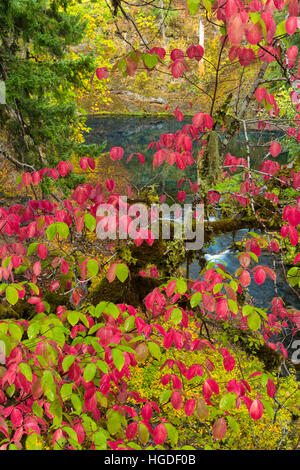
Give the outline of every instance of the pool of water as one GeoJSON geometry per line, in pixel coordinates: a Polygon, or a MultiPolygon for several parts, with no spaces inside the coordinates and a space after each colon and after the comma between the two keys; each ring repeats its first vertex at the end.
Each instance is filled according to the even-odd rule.
{"type": "MultiPolygon", "coordinates": [[[[165,191],[175,196],[177,191],[177,181],[183,177],[188,178],[192,181],[196,182],[196,166],[187,167],[183,172],[175,166],[153,168],[152,159],[155,149],[147,150],[148,145],[153,141],[157,141],[162,133],[173,133],[182,128],[183,124],[191,124],[191,118],[185,118],[183,122],[178,122],[176,118],[168,117],[152,117],[118,116],[102,117],[92,116],[87,119],[87,124],[91,129],[90,133],[86,135],[86,143],[106,144],[104,150],[108,151],[112,146],[122,146],[125,150],[125,156],[122,161],[131,174],[134,184],[141,187],[150,181],[156,185],[159,193],[165,191]],[[135,157],[126,165],[126,158],[132,152],[140,152],[146,157],[145,165],[141,165],[135,157]]],[[[215,238],[214,243],[207,248],[205,254],[205,259],[225,263],[229,272],[233,274],[240,265],[235,252],[229,248],[233,241],[233,233],[226,233],[215,238]]],[[[268,277],[263,285],[259,286],[252,282],[249,288],[249,294],[253,297],[256,307],[269,307],[272,300],[276,296],[275,282],[268,277]]],[[[286,304],[300,309],[300,302],[298,298],[285,281],[279,260],[276,260],[276,266],[278,295],[283,299],[286,304]]],[[[237,157],[246,157],[245,141],[242,133],[229,141],[226,150],[237,157]]],[[[250,131],[249,138],[253,144],[258,142],[260,145],[273,139],[280,134],[273,132],[264,132],[250,131]]],[[[189,267],[190,278],[199,279],[199,263],[195,261],[189,267]]],[[[251,153],[252,163],[255,167],[258,163],[258,157],[262,151],[259,146],[253,146],[251,153]]],[[[264,253],[260,258],[259,263],[273,268],[273,257],[264,253]]],[[[247,230],[240,230],[235,235],[236,242],[246,236],[247,230]]],[[[286,158],[285,154],[280,158],[286,158]]]]}
{"type": "MultiPolygon", "coordinates": [[[[160,167],[153,168],[152,159],[155,149],[151,149],[147,150],[148,145],[153,141],[157,141],[162,133],[174,133],[183,127],[183,125],[192,123],[192,117],[186,118],[180,123],[175,117],[151,117],[129,116],[109,116],[105,117],[91,116],[87,120],[87,126],[91,128],[91,132],[85,135],[86,143],[91,144],[104,144],[104,151],[109,151],[112,146],[120,146],[124,148],[125,154],[122,163],[129,171],[133,175],[133,179],[136,186],[141,187],[150,182],[156,185],[158,193],[166,192],[174,197],[177,191],[177,181],[183,177],[187,178],[195,183],[197,177],[195,164],[186,167],[183,171],[178,169],[176,165],[160,167]],[[142,153],[145,157],[145,164],[141,165],[136,156],[128,163],[125,162],[130,153],[137,152],[142,153]]],[[[249,131],[249,140],[253,146],[251,150],[252,167],[257,167],[262,150],[260,146],[280,135],[278,132],[265,132],[249,131]]],[[[246,157],[246,151],[244,135],[241,133],[230,140],[226,146],[226,151],[237,157],[246,157]]],[[[282,154],[281,159],[285,160],[288,155],[282,154]]],[[[194,158],[196,155],[196,147],[194,152],[194,158]]],[[[281,162],[277,157],[277,161],[281,162]]]]}

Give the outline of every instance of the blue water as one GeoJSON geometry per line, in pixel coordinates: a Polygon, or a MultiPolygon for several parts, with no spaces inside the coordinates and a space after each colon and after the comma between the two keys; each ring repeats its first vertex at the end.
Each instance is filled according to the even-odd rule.
{"type": "MultiPolygon", "coordinates": [[[[164,191],[175,196],[177,191],[177,181],[184,176],[194,182],[196,181],[196,166],[187,167],[184,171],[179,170],[176,165],[154,168],[152,166],[152,157],[155,151],[154,149],[147,151],[147,146],[153,141],[157,141],[162,133],[173,133],[182,128],[183,124],[191,124],[191,118],[187,118],[182,122],[178,122],[176,118],[156,117],[138,117],[126,116],[100,117],[94,116],[88,118],[87,125],[93,130],[85,136],[87,143],[104,144],[103,151],[107,151],[114,146],[122,146],[125,150],[125,156],[121,161],[132,175],[132,180],[136,186],[141,187],[151,180],[151,184],[157,184],[156,188],[159,194],[164,191]],[[140,152],[146,157],[145,165],[141,165],[135,156],[130,163],[126,164],[126,158],[133,152],[140,152]]],[[[214,243],[207,247],[205,257],[207,261],[211,260],[226,263],[226,267],[230,273],[234,273],[240,265],[235,253],[230,249],[226,249],[233,243],[233,236],[231,232],[215,237],[214,243]],[[223,250],[222,254],[215,254],[223,250]]],[[[263,285],[257,286],[253,280],[249,288],[249,293],[253,298],[255,305],[262,308],[269,307],[276,294],[274,281],[267,277],[263,285]]],[[[286,283],[284,279],[281,266],[277,258],[277,270],[276,268],[278,293],[286,304],[300,309],[300,300],[286,283]]],[[[237,157],[245,157],[245,147],[243,135],[238,135],[228,143],[227,150],[237,157]]],[[[254,143],[258,140],[260,144],[272,140],[277,133],[266,132],[263,134],[253,131],[249,133],[249,139],[254,143]]],[[[190,266],[190,278],[199,279],[199,263],[195,260],[190,266]]],[[[272,256],[264,254],[259,258],[259,264],[265,264],[273,269],[273,260],[272,256]]],[[[259,160],[260,148],[252,147],[252,164],[255,166],[259,160]]],[[[248,230],[240,230],[235,235],[235,241],[242,239],[246,234],[248,230]]]]}
{"type": "MultiPolygon", "coordinates": [[[[151,181],[151,184],[155,184],[158,194],[165,192],[174,197],[177,191],[177,181],[184,176],[194,182],[196,182],[196,165],[187,166],[184,171],[178,169],[176,163],[172,166],[166,165],[159,167],[153,168],[152,159],[156,149],[147,150],[148,145],[153,141],[157,141],[162,133],[174,133],[183,127],[183,125],[192,123],[192,117],[185,118],[182,122],[178,122],[175,117],[148,117],[126,116],[100,117],[92,116],[87,119],[87,126],[91,128],[91,132],[85,135],[86,143],[91,144],[104,144],[103,151],[109,151],[112,146],[119,146],[123,147],[125,151],[125,155],[122,160],[122,164],[134,175],[134,183],[137,187],[141,187],[151,181]],[[139,152],[145,156],[145,165],[140,164],[137,157],[133,157],[129,163],[125,162],[130,153],[139,152]]],[[[226,146],[226,152],[230,152],[237,157],[246,157],[246,151],[244,135],[241,133],[230,140],[226,146]]],[[[253,145],[259,140],[260,145],[273,139],[279,132],[260,132],[250,131],[248,134],[249,140],[253,145]]],[[[259,156],[261,153],[261,147],[254,145],[251,149],[251,163],[254,168],[258,166],[259,156]]],[[[286,159],[288,155],[282,154],[281,158],[286,159]]],[[[279,158],[275,159],[280,162],[279,158]]]]}

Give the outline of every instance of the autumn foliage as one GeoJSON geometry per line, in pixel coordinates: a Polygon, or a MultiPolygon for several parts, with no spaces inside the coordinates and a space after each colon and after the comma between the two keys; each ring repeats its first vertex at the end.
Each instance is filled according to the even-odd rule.
{"type": "MultiPolygon", "coordinates": [[[[1,449],[158,449],[193,448],[193,442],[187,442],[180,420],[201,427],[201,441],[196,448],[222,448],[239,447],[232,437],[238,434],[240,413],[244,421],[257,426],[265,419],[268,426],[275,426],[282,413],[289,424],[297,413],[297,385],[293,375],[294,390],[291,398],[278,371],[280,365],[268,369],[259,361],[240,362],[241,338],[249,337],[254,350],[261,348],[284,363],[287,354],[281,335],[283,327],[293,339],[300,330],[300,312],[289,307],[275,292],[271,307],[259,308],[251,301],[242,302],[245,289],[253,282],[261,289],[268,278],[276,283],[276,271],[260,261],[263,247],[272,255],[284,252],[283,246],[294,251],[294,270],[289,277],[300,278],[299,228],[300,224],[300,195],[287,202],[279,199],[272,186],[298,194],[300,186],[299,164],[290,169],[276,160],[282,151],[281,143],[274,140],[269,145],[257,169],[251,169],[249,158],[239,158],[227,152],[222,162],[221,175],[225,182],[237,174],[242,176],[239,191],[230,191],[232,207],[248,211],[248,215],[259,224],[260,234],[249,233],[243,240],[238,258],[239,266],[233,275],[220,263],[206,264],[201,279],[195,281],[175,276],[166,279],[154,265],[139,276],[162,281],[144,297],[143,306],[103,301],[99,292],[99,303],[89,304],[85,287],[96,278],[106,279],[112,288],[117,283],[131,282],[131,264],[120,256],[116,243],[96,239],[97,225],[108,226],[110,221],[96,212],[101,205],[112,204],[117,212],[123,208],[115,180],[109,178],[91,185],[89,179],[70,190],[67,197],[35,198],[43,180],[50,181],[53,189],[57,180],[66,179],[75,171],[71,161],[61,161],[55,166],[24,172],[17,178],[16,191],[30,193],[32,198],[25,204],[16,204],[0,208],[1,247],[0,294],[8,313],[0,320],[0,340],[5,347],[6,357],[0,368],[0,427],[1,449]],[[130,386],[137,369],[154,363],[159,375],[161,395],[154,400],[130,386]],[[272,233],[257,204],[261,196],[271,204],[281,220],[276,234],[272,233]],[[53,306],[48,298],[49,291],[62,299],[58,306],[53,306]],[[27,315],[11,314],[22,305],[27,315]],[[216,332],[223,328],[223,335],[216,332]]],[[[297,113],[292,134],[295,141],[300,143],[299,55],[297,46],[279,47],[279,38],[283,35],[288,44],[299,28],[299,5],[297,1],[214,1],[188,1],[187,15],[201,5],[222,28],[220,42],[230,61],[237,61],[244,67],[277,61],[281,72],[290,84],[290,100],[297,113]],[[286,18],[278,23],[278,14],[285,7],[286,18]]],[[[176,166],[182,170],[203,160],[210,136],[217,126],[213,105],[211,110],[197,110],[188,124],[173,134],[164,134],[147,148],[153,151],[153,167],[176,166]]],[[[175,79],[187,76],[192,62],[200,62],[205,56],[205,49],[192,43],[185,51],[175,47],[169,57],[160,45],[144,52],[138,51],[121,59],[117,66],[124,75],[133,76],[138,66],[143,66],[155,78],[156,67],[165,67],[175,79]]],[[[188,195],[197,195],[209,207],[215,207],[223,197],[220,191],[183,179],[178,182],[177,200],[183,203],[188,195]]],[[[267,117],[276,118],[280,110],[274,93],[257,84],[251,98],[267,117]]],[[[141,153],[129,154],[125,148],[116,145],[109,150],[112,162],[136,159],[143,166],[146,158],[141,153]]],[[[151,231],[138,230],[130,243],[136,247],[154,245],[151,231]]],[[[80,173],[90,175],[96,171],[95,159],[83,156],[79,161],[80,173]]],[[[90,80],[107,80],[110,73],[106,67],[99,66],[90,80]]],[[[120,222],[127,233],[132,234],[134,218],[129,215],[120,222]]],[[[298,445],[291,431],[286,446],[292,448],[298,445]]],[[[184,118],[179,105],[174,112],[179,122],[184,118]]],[[[226,135],[228,123],[222,122],[222,130],[226,135]]],[[[129,187],[130,197],[134,198],[134,191],[129,187]]],[[[258,126],[267,125],[262,118],[258,126]]],[[[244,120],[239,121],[242,130],[244,120]]]]}

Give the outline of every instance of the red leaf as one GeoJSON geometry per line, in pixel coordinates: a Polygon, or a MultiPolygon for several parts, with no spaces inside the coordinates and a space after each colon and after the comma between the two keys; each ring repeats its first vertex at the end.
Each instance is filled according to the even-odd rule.
{"type": "Polygon", "coordinates": [[[247,40],[250,44],[255,45],[260,41],[263,36],[263,30],[261,25],[259,22],[255,24],[251,23],[246,24],[245,29],[245,36],[247,40]]]}
{"type": "Polygon", "coordinates": [[[170,56],[173,61],[176,61],[178,59],[183,59],[184,57],[184,52],[180,49],[174,49],[173,51],[172,49],[170,56]]]}
{"type": "Polygon", "coordinates": [[[154,47],[150,50],[150,54],[156,54],[161,58],[159,59],[163,59],[165,57],[166,53],[165,49],[160,47],[154,47]]]}
{"type": "Polygon", "coordinates": [[[151,418],[153,414],[153,410],[150,404],[147,404],[143,406],[141,412],[141,416],[142,416],[144,420],[149,421],[151,418]]]}
{"type": "Polygon", "coordinates": [[[297,58],[298,52],[298,47],[294,45],[289,48],[287,52],[288,66],[290,67],[294,66],[295,62],[297,58]]]}
{"type": "Polygon", "coordinates": [[[251,257],[250,256],[248,253],[241,253],[238,258],[241,265],[242,266],[245,268],[246,268],[250,265],[251,261],[251,257]]]}
{"type": "Polygon", "coordinates": [[[60,285],[59,281],[55,281],[51,283],[50,287],[50,291],[52,292],[57,289],[60,285]]]}
{"type": "Polygon", "coordinates": [[[171,403],[172,405],[175,410],[179,410],[182,407],[183,401],[182,397],[180,393],[176,391],[173,391],[171,398],[171,403]]]}
{"type": "Polygon", "coordinates": [[[190,399],[186,401],[184,408],[185,413],[187,416],[191,416],[194,412],[196,404],[196,400],[194,399],[190,399]]]}
{"type": "Polygon", "coordinates": [[[297,17],[293,16],[290,16],[287,20],[285,24],[285,26],[286,30],[289,35],[293,35],[296,31],[297,27],[297,17]]]}
{"type": "Polygon", "coordinates": [[[288,10],[290,16],[293,17],[297,17],[299,16],[300,8],[299,1],[297,0],[290,0],[288,10]]]}
{"type": "Polygon", "coordinates": [[[168,297],[172,296],[175,290],[176,286],[176,280],[172,281],[170,281],[167,286],[166,290],[166,294],[168,297]]]}
{"type": "Polygon", "coordinates": [[[288,220],[290,225],[294,227],[296,227],[300,222],[300,210],[298,207],[286,206],[283,212],[283,220],[288,220]]]}
{"type": "Polygon", "coordinates": [[[237,14],[233,16],[229,22],[227,31],[229,39],[232,43],[236,45],[240,44],[243,38],[244,32],[244,25],[240,15],[238,14],[237,14]]]}
{"type": "Polygon", "coordinates": [[[112,192],[115,188],[116,185],[114,180],[110,179],[107,179],[105,182],[106,187],[109,192],[112,192]]]}
{"type": "Polygon", "coordinates": [[[110,151],[110,157],[114,160],[121,160],[124,154],[124,149],[121,147],[112,147],[110,151]]]}
{"type": "Polygon", "coordinates": [[[202,299],[202,300],[204,308],[210,312],[214,312],[215,308],[215,301],[212,295],[204,293],[203,292],[202,299]]]}
{"type": "Polygon", "coordinates": [[[204,50],[202,46],[200,45],[192,45],[190,46],[189,46],[186,52],[187,55],[190,59],[194,58],[198,61],[199,61],[203,58],[204,52],[204,50]]]}
{"type": "Polygon", "coordinates": [[[167,431],[165,425],[162,423],[161,423],[154,429],[153,436],[154,441],[156,445],[160,445],[164,443],[167,438],[167,431]]]}
{"type": "Polygon", "coordinates": [[[185,72],[189,70],[189,68],[185,60],[181,59],[177,59],[176,61],[171,64],[171,72],[174,78],[178,78],[182,76],[185,72]]]}
{"type": "Polygon", "coordinates": [[[69,173],[70,169],[70,168],[67,162],[65,161],[60,161],[57,167],[58,173],[59,171],[60,176],[64,177],[69,173]]]}
{"type": "Polygon", "coordinates": [[[266,98],[266,89],[264,88],[257,88],[255,92],[255,98],[260,102],[266,98]]]}
{"type": "Polygon", "coordinates": [[[255,399],[252,403],[249,410],[250,416],[251,416],[253,420],[258,420],[262,417],[264,408],[261,402],[257,399],[255,399]]]}
{"type": "Polygon", "coordinates": [[[126,437],[129,441],[130,440],[134,439],[137,433],[138,425],[138,424],[134,422],[129,424],[126,430],[126,437]]]}
{"type": "Polygon", "coordinates": [[[290,241],[293,246],[296,246],[298,244],[299,238],[299,234],[297,230],[292,226],[289,226],[288,228],[290,241]]]}
{"type": "Polygon", "coordinates": [[[264,283],[266,278],[266,274],[264,270],[265,269],[259,268],[257,269],[256,269],[254,277],[255,282],[259,285],[264,283]]]}
{"type": "Polygon", "coordinates": [[[238,8],[236,0],[227,0],[225,6],[225,14],[226,18],[230,19],[230,18],[238,13],[238,8]]]}
{"type": "Polygon", "coordinates": [[[23,421],[23,416],[21,412],[21,411],[16,408],[14,408],[10,416],[13,428],[17,428],[21,426],[23,421]]]}
{"type": "Polygon", "coordinates": [[[115,263],[111,265],[110,266],[107,273],[107,278],[111,284],[112,281],[113,282],[116,277],[116,273],[117,263],[115,263]]]}
{"type": "Polygon", "coordinates": [[[276,388],[274,382],[270,379],[268,379],[267,386],[267,392],[269,397],[272,398],[273,398],[276,392],[276,388]]]}
{"type": "Polygon", "coordinates": [[[96,72],[96,75],[99,80],[106,79],[108,78],[109,74],[107,67],[100,67],[102,68],[97,68],[95,74],[96,72]]]}
{"type": "Polygon", "coordinates": [[[251,278],[250,274],[247,270],[243,270],[243,271],[239,277],[239,280],[241,284],[243,287],[247,287],[249,286],[251,282],[251,278]]]}
{"type": "Polygon", "coordinates": [[[270,152],[273,157],[277,157],[280,153],[282,149],[281,150],[281,145],[277,142],[272,142],[271,146],[270,147],[270,152]]]}
{"type": "Polygon", "coordinates": [[[234,357],[230,354],[227,354],[223,359],[223,364],[225,369],[229,372],[233,370],[235,366],[235,361],[234,357]]]}
{"type": "Polygon", "coordinates": [[[42,260],[43,258],[43,260],[47,258],[47,252],[48,254],[47,247],[43,244],[39,244],[37,250],[38,255],[42,260]]]}
{"type": "Polygon", "coordinates": [[[225,320],[228,318],[229,314],[228,307],[228,303],[226,299],[225,298],[221,298],[217,300],[216,301],[216,312],[218,316],[224,320],[225,320]]]}
{"type": "Polygon", "coordinates": [[[0,430],[9,440],[10,438],[8,432],[8,426],[6,422],[3,417],[0,416],[0,430]]]}
{"type": "Polygon", "coordinates": [[[177,198],[179,202],[183,202],[186,198],[186,194],[185,191],[178,191],[177,196],[177,198]]]}
{"type": "Polygon", "coordinates": [[[39,260],[38,262],[34,263],[33,268],[33,273],[36,275],[34,276],[39,276],[39,275],[41,272],[41,264],[39,260]]]}
{"type": "Polygon", "coordinates": [[[134,76],[137,68],[138,64],[135,62],[130,58],[126,58],[126,60],[127,66],[126,71],[129,76],[134,76]]]}
{"type": "Polygon", "coordinates": [[[213,435],[214,439],[218,440],[222,440],[225,436],[227,431],[227,425],[225,420],[222,416],[222,418],[219,418],[214,424],[212,430],[213,435]]]}

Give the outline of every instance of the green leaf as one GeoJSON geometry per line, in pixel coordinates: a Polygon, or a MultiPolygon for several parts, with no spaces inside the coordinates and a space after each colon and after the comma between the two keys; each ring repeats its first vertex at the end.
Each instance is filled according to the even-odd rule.
{"type": "Polygon", "coordinates": [[[97,261],[98,260],[93,259],[89,259],[87,263],[87,271],[89,276],[96,276],[98,274],[99,270],[99,265],[97,261]]]}
{"type": "Polygon", "coordinates": [[[84,370],[83,377],[86,383],[87,381],[87,383],[94,379],[96,373],[97,367],[95,363],[91,363],[87,365],[84,370]]]}
{"type": "Polygon", "coordinates": [[[131,330],[131,329],[135,327],[135,317],[131,315],[127,318],[126,319],[124,323],[124,329],[126,332],[131,330]]]}
{"type": "Polygon", "coordinates": [[[251,252],[247,252],[252,259],[257,263],[258,263],[258,258],[256,254],[250,251],[251,252]]]}
{"type": "Polygon", "coordinates": [[[96,226],[96,221],[95,217],[88,213],[84,215],[84,221],[86,228],[92,232],[95,230],[96,226]]]}
{"type": "Polygon", "coordinates": [[[106,306],[108,306],[108,302],[104,301],[101,301],[95,308],[94,314],[98,319],[105,310],[106,306]]]}
{"type": "Polygon", "coordinates": [[[250,18],[253,23],[255,24],[260,21],[260,13],[256,12],[250,12],[249,15],[250,18]]]}
{"type": "Polygon", "coordinates": [[[213,289],[213,293],[215,294],[222,290],[223,286],[223,283],[218,283],[214,285],[213,289]]]}
{"type": "Polygon", "coordinates": [[[233,407],[235,403],[236,399],[236,395],[233,393],[229,393],[223,396],[222,397],[219,404],[219,408],[223,410],[227,410],[233,407]]]}
{"type": "Polygon", "coordinates": [[[80,399],[78,395],[74,393],[72,393],[71,397],[71,401],[74,408],[74,411],[77,413],[75,414],[80,414],[82,410],[82,404],[80,399]]]}
{"type": "Polygon", "coordinates": [[[6,289],[6,298],[8,302],[12,305],[14,305],[18,302],[19,296],[18,292],[15,287],[11,286],[8,286],[6,289]]]}
{"type": "Polygon", "coordinates": [[[26,450],[42,450],[43,448],[43,439],[40,435],[35,432],[34,432],[27,437],[25,443],[26,450]]]}
{"type": "Polygon", "coordinates": [[[157,64],[158,62],[158,56],[155,54],[150,54],[146,53],[148,54],[143,54],[142,57],[144,64],[150,69],[154,68],[157,64]]]}
{"type": "Polygon", "coordinates": [[[231,311],[235,314],[239,313],[238,312],[238,306],[237,302],[236,302],[233,300],[232,299],[228,299],[228,306],[230,310],[231,311]]]}
{"type": "Polygon", "coordinates": [[[69,229],[68,225],[64,222],[56,222],[56,232],[63,238],[68,238],[69,234],[69,229]]]}
{"type": "Polygon", "coordinates": [[[120,313],[120,311],[118,307],[114,304],[110,302],[105,308],[105,313],[109,314],[110,315],[114,318],[117,319],[119,317],[120,313]]]}
{"type": "Polygon", "coordinates": [[[23,330],[19,325],[15,324],[9,324],[9,325],[8,329],[11,335],[16,341],[20,341],[22,337],[23,333],[23,330]]]}
{"type": "Polygon", "coordinates": [[[162,392],[159,397],[159,402],[162,404],[167,403],[169,400],[172,394],[172,390],[166,390],[162,392]]]}
{"type": "Polygon", "coordinates": [[[75,360],[75,356],[71,355],[67,355],[63,360],[62,365],[63,371],[66,372],[71,366],[75,360]]]}
{"type": "Polygon", "coordinates": [[[203,5],[208,12],[211,13],[212,6],[212,2],[209,0],[203,0],[203,5]]]}
{"type": "Polygon", "coordinates": [[[286,29],[285,24],[286,26],[286,20],[281,21],[277,26],[276,29],[276,33],[275,35],[277,36],[281,36],[286,34],[286,29]]]}
{"type": "Polygon", "coordinates": [[[9,257],[6,257],[2,264],[3,269],[4,268],[7,268],[10,262],[12,257],[11,256],[7,256],[9,257]]]}
{"type": "Polygon", "coordinates": [[[56,223],[52,223],[54,224],[49,225],[46,230],[46,235],[48,239],[49,240],[53,240],[57,232],[57,227],[56,223]]]}
{"type": "Polygon", "coordinates": [[[232,280],[231,281],[229,285],[234,291],[235,293],[238,289],[238,283],[236,281],[232,280]]]}
{"type": "Polygon", "coordinates": [[[170,319],[177,325],[182,321],[182,312],[180,308],[174,308],[172,311],[170,319]]]}
{"type": "Polygon", "coordinates": [[[7,284],[5,283],[1,283],[0,286],[0,293],[1,295],[6,288],[7,288],[7,284]]]}
{"type": "Polygon", "coordinates": [[[95,446],[95,450],[106,450],[107,448],[107,439],[103,431],[97,431],[94,435],[93,437],[95,446]]]}
{"type": "Polygon", "coordinates": [[[36,284],[29,282],[28,283],[29,287],[30,286],[34,293],[38,295],[39,293],[39,288],[36,284]]]}
{"type": "Polygon", "coordinates": [[[261,400],[262,403],[264,407],[264,409],[270,418],[271,419],[275,418],[274,417],[274,410],[272,406],[269,401],[265,400],[261,400]]]}
{"type": "Polygon", "coordinates": [[[125,363],[125,358],[123,352],[116,348],[114,349],[112,349],[112,355],[113,361],[118,371],[121,371],[125,363]]]}
{"type": "Polygon", "coordinates": [[[78,443],[78,439],[77,434],[71,427],[67,426],[63,426],[62,430],[66,432],[69,436],[72,441],[74,441],[78,443]]]}
{"type": "Polygon", "coordinates": [[[242,308],[242,314],[243,316],[247,316],[251,314],[254,310],[254,307],[249,305],[244,305],[242,308]]]}
{"type": "Polygon", "coordinates": [[[169,439],[172,446],[173,446],[177,445],[178,439],[178,432],[177,430],[172,424],[168,423],[164,423],[165,427],[167,431],[168,439],[169,439]]]}
{"type": "Polygon", "coordinates": [[[97,363],[96,363],[98,368],[105,374],[107,374],[109,370],[107,363],[103,361],[99,360],[98,359],[97,363]]]}
{"type": "Polygon", "coordinates": [[[78,322],[80,315],[78,311],[70,311],[68,314],[67,318],[69,323],[73,326],[75,326],[78,322]]]}
{"type": "Polygon", "coordinates": [[[70,383],[65,383],[61,388],[60,393],[61,397],[63,400],[68,399],[71,397],[72,391],[72,384],[70,383]]]}
{"type": "Polygon", "coordinates": [[[34,401],[32,406],[32,410],[34,414],[38,417],[42,418],[43,416],[43,412],[44,412],[42,407],[35,401],[34,401]]]}
{"type": "Polygon", "coordinates": [[[89,322],[87,317],[83,312],[79,312],[79,315],[80,319],[84,325],[88,328],[89,328],[89,322]]]}
{"type": "Polygon", "coordinates": [[[191,15],[192,15],[196,14],[199,8],[200,4],[200,0],[188,0],[187,4],[188,6],[188,10],[191,15]]]}
{"type": "Polygon", "coordinates": [[[127,67],[127,63],[125,58],[122,58],[117,64],[117,66],[121,73],[126,74],[127,67]]]}
{"type": "Polygon", "coordinates": [[[176,292],[182,294],[186,292],[187,290],[187,285],[186,281],[182,279],[178,279],[176,282],[176,292]]]}
{"type": "Polygon", "coordinates": [[[62,408],[60,400],[56,399],[51,403],[49,410],[49,413],[53,415],[54,417],[53,422],[54,426],[58,426],[61,424],[62,420],[62,408]]]}
{"type": "Polygon", "coordinates": [[[159,346],[155,343],[150,341],[150,342],[147,343],[147,345],[152,356],[158,360],[160,360],[161,356],[161,351],[159,346]]]}
{"type": "Polygon", "coordinates": [[[109,414],[107,425],[108,431],[111,433],[109,434],[115,435],[121,428],[121,418],[120,413],[116,412],[118,411],[113,411],[113,412],[109,414]]]}
{"type": "Polygon", "coordinates": [[[202,298],[202,294],[199,292],[195,292],[197,293],[193,294],[190,300],[191,307],[193,308],[197,306],[200,302],[202,298]]]}
{"type": "Polygon", "coordinates": [[[247,319],[249,328],[254,331],[257,331],[261,326],[261,319],[259,314],[255,311],[254,311],[248,315],[247,319]]]}
{"type": "Polygon", "coordinates": [[[122,263],[121,264],[117,264],[116,269],[116,275],[118,279],[122,282],[126,282],[124,281],[128,278],[129,272],[127,265],[126,265],[122,263]]]}
{"type": "Polygon", "coordinates": [[[25,363],[20,363],[19,365],[19,369],[20,371],[25,377],[29,382],[32,382],[32,371],[29,365],[25,363]]]}
{"type": "Polygon", "coordinates": [[[239,425],[235,419],[228,415],[226,417],[227,420],[229,425],[233,431],[233,432],[238,433],[239,431],[239,425]]]}

